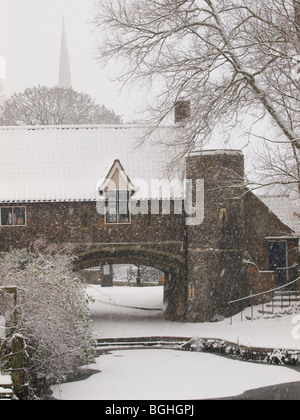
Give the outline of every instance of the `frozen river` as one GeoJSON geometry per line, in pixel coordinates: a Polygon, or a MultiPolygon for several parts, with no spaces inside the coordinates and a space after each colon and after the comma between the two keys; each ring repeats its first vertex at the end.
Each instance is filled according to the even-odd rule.
{"type": "Polygon", "coordinates": [[[90,366],[91,369],[96,369],[100,372],[83,381],[61,385],[54,388],[54,397],[63,400],[103,400],[107,401],[118,400],[194,400],[220,398],[237,396],[249,390],[281,384],[300,381],[300,373],[285,367],[262,365],[232,360],[213,355],[199,353],[170,350],[150,350],[119,350],[103,355],[97,359],[95,364],[90,366]]]}

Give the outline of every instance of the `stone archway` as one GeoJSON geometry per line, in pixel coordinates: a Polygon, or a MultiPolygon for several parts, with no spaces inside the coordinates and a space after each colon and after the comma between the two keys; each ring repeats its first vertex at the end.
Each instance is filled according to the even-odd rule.
{"type": "Polygon", "coordinates": [[[102,265],[130,264],[138,266],[141,265],[152,267],[164,272],[166,278],[164,295],[166,300],[166,306],[165,317],[169,320],[182,322],[185,318],[186,286],[186,266],[184,258],[180,255],[174,254],[165,250],[151,249],[151,248],[135,244],[104,244],[85,250],[81,250],[76,254],[75,267],[78,269],[84,269],[102,265]]]}

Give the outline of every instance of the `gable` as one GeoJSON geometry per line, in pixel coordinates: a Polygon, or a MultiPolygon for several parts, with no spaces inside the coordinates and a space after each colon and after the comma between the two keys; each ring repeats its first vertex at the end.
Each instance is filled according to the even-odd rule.
{"type": "Polygon", "coordinates": [[[300,237],[300,199],[292,199],[286,195],[263,195],[258,197],[268,208],[268,209],[273,212],[280,221],[291,229],[296,235],[300,237]]]}
{"type": "Polygon", "coordinates": [[[105,178],[102,183],[100,180],[98,191],[115,190],[125,190],[133,192],[135,191],[135,188],[120,161],[121,160],[115,160],[113,164],[105,178]]]}

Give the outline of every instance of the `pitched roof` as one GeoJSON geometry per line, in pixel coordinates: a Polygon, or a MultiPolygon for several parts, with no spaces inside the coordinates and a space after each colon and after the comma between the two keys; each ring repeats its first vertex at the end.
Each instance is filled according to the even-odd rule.
{"type": "Polygon", "coordinates": [[[164,149],[160,144],[160,139],[169,140],[176,135],[174,127],[162,127],[152,131],[145,140],[150,127],[136,126],[52,126],[30,127],[0,127],[0,202],[55,201],[71,201],[94,200],[98,199],[97,185],[110,168],[115,159],[119,159],[126,172],[135,185],[134,179],[143,179],[150,185],[151,179],[163,178],[168,164],[172,159],[169,148],[164,149]],[[142,148],[140,142],[145,139],[142,148]]]}
{"type": "Polygon", "coordinates": [[[294,231],[297,236],[300,236],[300,199],[293,199],[286,195],[263,195],[258,197],[284,224],[294,231]]]}

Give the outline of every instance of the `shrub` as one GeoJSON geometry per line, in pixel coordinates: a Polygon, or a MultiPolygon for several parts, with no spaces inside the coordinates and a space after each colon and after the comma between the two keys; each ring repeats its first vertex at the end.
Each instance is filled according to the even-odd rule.
{"type": "Polygon", "coordinates": [[[17,310],[17,325],[8,330],[7,345],[12,342],[12,338],[17,336],[22,342],[24,365],[24,381],[26,385],[21,393],[29,398],[41,395],[51,384],[64,380],[65,376],[77,370],[81,365],[90,363],[93,359],[93,343],[90,312],[88,307],[89,299],[82,284],[74,275],[70,258],[64,255],[44,255],[38,252],[32,253],[25,251],[13,251],[12,253],[2,254],[0,261],[0,286],[16,286],[18,299],[17,310]]]}

